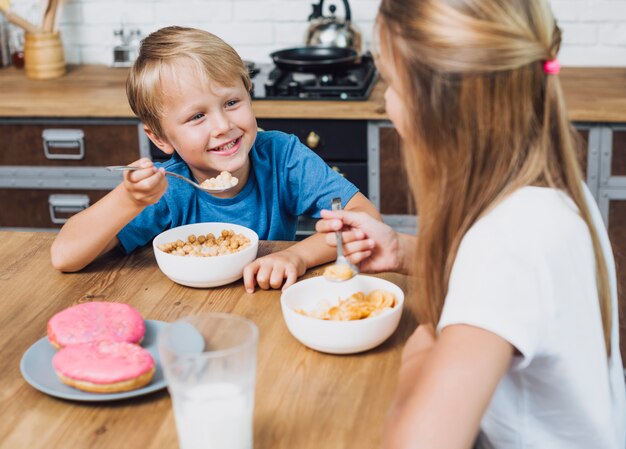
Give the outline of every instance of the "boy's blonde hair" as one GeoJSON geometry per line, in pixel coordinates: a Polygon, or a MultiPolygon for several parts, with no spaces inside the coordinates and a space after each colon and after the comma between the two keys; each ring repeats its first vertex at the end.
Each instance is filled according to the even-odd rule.
{"type": "Polygon", "coordinates": [[[241,78],[247,91],[251,91],[252,83],[246,66],[236,51],[220,38],[204,30],[174,26],[169,26],[152,33],[142,40],[139,55],[132,67],[126,85],[126,92],[131,109],[148,128],[158,136],[163,136],[160,120],[162,116],[162,81],[164,71],[172,70],[182,61],[187,60],[197,67],[198,73],[208,81],[212,81],[225,86],[233,86],[241,78]]]}
{"type": "Polygon", "coordinates": [[[438,323],[442,311],[452,267],[463,236],[488,208],[519,187],[526,185],[550,186],[563,190],[573,199],[589,229],[594,249],[599,300],[607,354],[610,354],[611,302],[606,261],[584,196],[579,158],[581,154],[576,132],[568,121],[558,75],[544,73],[543,62],[555,59],[561,43],[561,34],[546,0],[382,0],[377,20],[386,62],[401,86],[405,113],[403,127],[406,131],[403,153],[411,186],[420,216],[415,265],[421,322],[438,323]]]}

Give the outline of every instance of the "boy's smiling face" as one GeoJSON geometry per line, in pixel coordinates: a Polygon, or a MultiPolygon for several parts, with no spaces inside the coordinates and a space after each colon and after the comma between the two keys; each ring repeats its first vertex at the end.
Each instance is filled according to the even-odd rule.
{"type": "Polygon", "coordinates": [[[167,154],[171,154],[176,150],[189,166],[194,177],[201,182],[208,178],[216,176],[222,171],[228,171],[240,180],[239,188],[243,188],[249,172],[249,161],[248,154],[256,138],[257,124],[252,108],[251,99],[241,79],[236,79],[234,86],[224,86],[204,78],[190,62],[181,60],[175,69],[168,70],[163,74],[161,82],[162,90],[161,94],[163,112],[161,122],[163,136],[157,136],[149,130],[145,130],[158,147],[167,154]]]}

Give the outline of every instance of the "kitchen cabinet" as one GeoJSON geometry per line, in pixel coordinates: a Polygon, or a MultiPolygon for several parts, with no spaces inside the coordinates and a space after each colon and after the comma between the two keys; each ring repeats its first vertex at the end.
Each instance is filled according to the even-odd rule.
{"type": "Polygon", "coordinates": [[[42,189],[29,187],[21,189],[7,188],[0,189],[0,201],[5,212],[0,215],[0,227],[7,228],[39,228],[44,229],[60,227],[69,217],[101,199],[110,189],[93,190],[89,189],[42,189]]]}
{"type": "Polygon", "coordinates": [[[70,216],[94,203],[119,183],[121,174],[108,172],[103,166],[126,164],[148,154],[147,138],[137,119],[30,118],[0,118],[0,203],[3,211],[0,215],[0,227],[21,228],[59,228],[70,216]]]}
{"type": "Polygon", "coordinates": [[[72,168],[119,165],[120,161],[137,155],[139,148],[138,120],[83,120],[79,119],[61,120],[42,119],[36,120],[0,120],[0,134],[3,140],[0,144],[8,150],[0,152],[0,166],[74,167],[72,168]],[[13,148],[19,148],[19,151],[12,151],[13,148]]]}

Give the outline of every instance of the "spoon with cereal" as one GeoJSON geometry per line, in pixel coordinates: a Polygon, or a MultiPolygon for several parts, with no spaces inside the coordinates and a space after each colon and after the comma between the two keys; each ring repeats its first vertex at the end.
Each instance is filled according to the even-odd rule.
{"type": "MultiPolygon", "coordinates": [[[[166,175],[174,177],[186,182],[199,189],[211,193],[220,193],[231,189],[238,184],[238,178],[232,176],[229,172],[223,171],[216,177],[207,179],[200,184],[188,178],[173,172],[165,171],[166,175]]],[[[106,167],[109,171],[132,171],[140,169],[142,167],[128,166],[110,166],[106,167]]]]}
{"type": "MultiPolygon", "coordinates": [[[[328,266],[324,272],[324,276],[327,280],[335,282],[342,282],[350,279],[359,273],[359,269],[345,257],[343,253],[343,248],[342,235],[341,231],[335,231],[336,239],[337,253],[338,255],[335,264],[328,266]]],[[[333,198],[331,202],[331,210],[341,210],[341,198],[333,198]]]]}

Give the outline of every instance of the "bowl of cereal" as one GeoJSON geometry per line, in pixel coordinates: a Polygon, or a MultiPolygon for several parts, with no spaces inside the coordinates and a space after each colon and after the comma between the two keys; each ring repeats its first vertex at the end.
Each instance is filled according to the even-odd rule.
{"type": "Polygon", "coordinates": [[[229,223],[211,223],[207,222],[185,225],[169,229],[156,236],[153,240],[153,249],[159,267],[163,273],[173,281],[182,285],[199,288],[213,287],[227,284],[236,281],[242,277],[244,267],[256,258],[258,246],[258,235],[252,230],[246,227],[229,223]]]}
{"type": "Polygon", "coordinates": [[[321,276],[311,278],[300,281],[287,288],[281,295],[281,306],[284,320],[290,333],[298,340],[306,346],[317,351],[335,354],[349,354],[369,350],[381,344],[394,333],[400,321],[404,300],[404,294],[401,288],[389,281],[374,276],[358,275],[344,282],[332,282],[321,276]]]}

